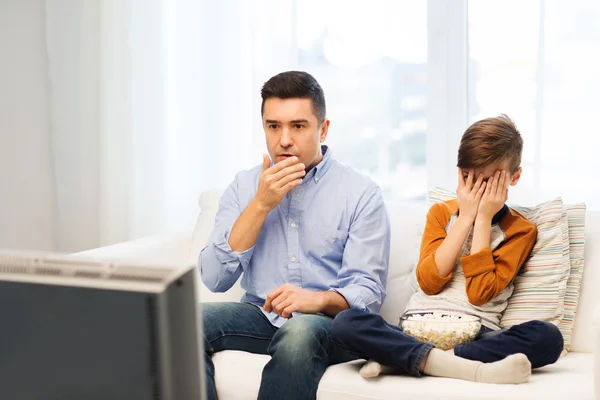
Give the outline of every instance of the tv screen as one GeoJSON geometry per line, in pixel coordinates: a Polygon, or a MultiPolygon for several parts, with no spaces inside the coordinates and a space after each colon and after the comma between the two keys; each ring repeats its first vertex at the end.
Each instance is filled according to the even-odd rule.
{"type": "Polygon", "coordinates": [[[92,260],[60,255],[0,253],[0,398],[15,400],[167,400],[205,399],[203,383],[204,373],[200,318],[197,313],[195,272],[193,267],[160,266],[128,262],[92,260]]]}

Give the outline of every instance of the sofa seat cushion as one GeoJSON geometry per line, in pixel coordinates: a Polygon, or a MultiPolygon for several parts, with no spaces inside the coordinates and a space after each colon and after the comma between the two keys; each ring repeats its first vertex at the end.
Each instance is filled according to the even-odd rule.
{"type": "MultiPolygon", "coordinates": [[[[496,385],[475,383],[451,379],[428,377],[418,378],[387,375],[367,381],[358,375],[358,370],[365,361],[356,361],[329,367],[319,385],[318,400],[347,400],[380,399],[424,400],[443,399],[461,400],[486,398],[486,400],[524,399],[594,399],[593,376],[593,353],[570,353],[555,364],[534,371],[530,382],[520,385],[496,385]]],[[[257,399],[262,370],[271,357],[236,351],[222,351],[213,356],[216,369],[215,379],[220,399],[257,399]]]]}

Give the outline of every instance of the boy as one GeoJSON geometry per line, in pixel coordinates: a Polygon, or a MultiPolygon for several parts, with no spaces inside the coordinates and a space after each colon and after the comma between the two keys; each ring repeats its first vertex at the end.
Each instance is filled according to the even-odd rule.
{"type": "Polygon", "coordinates": [[[381,316],[360,310],[347,310],[337,315],[332,328],[332,336],[335,342],[360,357],[372,360],[360,370],[363,377],[377,376],[385,365],[413,376],[428,375],[502,384],[527,382],[531,374],[531,369],[554,363],[563,349],[563,337],[555,325],[540,321],[531,321],[505,329],[500,329],[500,317],[513,290],[512,281],[535,244],[537,233],[536,226],[520,214],[505,205],[508,195],[508,185],[515,186],[522,172],[520,165],[523,141],[514,123],[505,115],[476,122],[465,131],[458,151],[458,179],[457,200],[434,204],[428,212],[416,274],[420,289],[410,299],[405,314],[441,312],[475,315],[481,318],[482,327],[476,340],[445,352],[405,334],[400,327],[387,324],[381,316]]]}

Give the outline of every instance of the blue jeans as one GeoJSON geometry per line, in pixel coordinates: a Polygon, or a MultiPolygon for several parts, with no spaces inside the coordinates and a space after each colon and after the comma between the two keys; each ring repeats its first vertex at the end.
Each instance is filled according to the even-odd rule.
{"type": "MultiPolygon", "coordinates": [[[[358,310],[345,310],[336,316],[332,326],[332,337],[335,342],[360,358],[375,360],[383,365],[391,366],[406,374],[420,376],[419,367],[423,359],[434,345],[420,341],[404,333],[400,327],[388,324],[380,315],[358,310]]],[[[555,362],[561,354],[564,344],[562,335],[557,327],[551,323],[539,321],[530,321],[498,331],[492,331],[486,328],[482,328],[477,338],[472,342],[454,348],[455,355],[464,358],[488,363],[501,360],[512,354],[521,353],[526,355],[535,369],[555,362]]]]}
{"type": "Polygon", "coordinates": [[[206,376],[206,385],[209,399],[218,399],[214,379],[214,366],[211,356],[216,352],[224,350],[239,350],[259,354],[270,354],[272,359],[264,366],[258,399],[315,399],[319,382],[327,366],[356,359],[356,357],[331,341],[330,333],[333,319],[327,316],[302,314],[291,318],[280,328],[274,327],[259,309],[254,305],[242,303],[202,303],[206,376]]]}

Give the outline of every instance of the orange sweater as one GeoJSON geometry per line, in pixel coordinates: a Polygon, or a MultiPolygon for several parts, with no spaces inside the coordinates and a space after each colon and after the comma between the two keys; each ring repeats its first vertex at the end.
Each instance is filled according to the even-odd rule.
{"type": "Polygon", "coordinates": [[[474,254],[470,254],[472,229],[462,248],[454,270],[446,278],[439,275],[434,261],[435,252],[446,237],[458,215],[458,204],[456,199],[442,203],[436,203],[429,210],[425,229],[422,240],[419,262],[416,269],[416,278],[422,293],[417,292],[410,301],[406,311],[419,312],[414,309],[429,310],[435,309],[439,311],[450,310],[477,314],[488,320],[487,326],[495,328],[499,322],[501,312],[505,309],[508,298],[512,292],[512,281],[527,258],[536,241],[537,233],[535,225],[517,212],[505,206],[493,219],[490,246],[474,254]]]}

